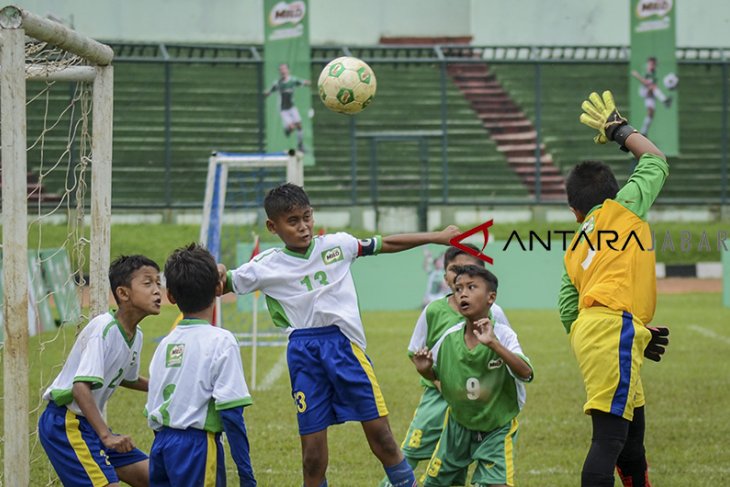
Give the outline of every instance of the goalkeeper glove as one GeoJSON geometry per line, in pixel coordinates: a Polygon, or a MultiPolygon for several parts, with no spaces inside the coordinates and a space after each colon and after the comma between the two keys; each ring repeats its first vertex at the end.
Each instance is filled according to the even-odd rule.
{"type": "Polygon", "coordinates": [[[612,93],[609,91],[604,91],[601,97],[595,91],[589,95],[589,99],[584,101],[581,106],[583,112],[580,116],[580,122],[594,129],[598,130],[598,134],[594,138],[594,142],[598,144],[606,144],[609,140],[617,142],[623,151],[628,152],[625,143],[626,138],[633,133],[637,132],[633,127],[629,125],[626,119],[622,117],[616,108],[612,93]]]}
{"type": "Polygon", "coordinates": [[[659,362],[666,350],[666,346],[670,343],[668,337],[670,333],[668,327],[661,327],[645,326],[650,331],[652,336],[650,341],[644,351],[644,356],[653,361],[659,362]]]}

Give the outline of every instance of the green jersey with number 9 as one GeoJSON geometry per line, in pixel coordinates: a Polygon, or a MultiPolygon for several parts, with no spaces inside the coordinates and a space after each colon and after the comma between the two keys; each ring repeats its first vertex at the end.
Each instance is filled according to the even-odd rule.
{"type": "MultiPolygon", "coordinates": [[[[448,329],[433,348],[434,370],[441,383],[441,392],[451,409],[451,417],[464,427],[474,431],[487,432],[505,425],[518,415],[525,401],[525,389],[523,381],[515,377],[501,357],[488,347],[481,344],[470,350],[466,345],[464,334],[467,328],[463,322],[448,329]]],[[[532,367],[529,360],[523,353],[516,334],[512,328],[496,322],[494,329],[495,335],[502,345],[525,360],[532,367]]]]}

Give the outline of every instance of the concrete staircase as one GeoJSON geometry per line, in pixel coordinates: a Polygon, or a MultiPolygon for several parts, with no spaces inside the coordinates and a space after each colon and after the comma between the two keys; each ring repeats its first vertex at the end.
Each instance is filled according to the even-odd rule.
{"type": "MultiPolygon", "coordinates": [[[[449,64],[448,71],[454,82],[460,89],[497,145],[498,150],[504,153],[511,167],[527,187],[531,194],[535,196],[536,174],[535,163],[536,141],[536,130],[531,122],[484,64],[449,64]]],[[[544,144],[540,144],[540,188],[541,198],[547,200],[557,200],[565,198],[564,186],[565,182],[560,170],[554,165],[552,156],[546,151],[544,144]]]]}

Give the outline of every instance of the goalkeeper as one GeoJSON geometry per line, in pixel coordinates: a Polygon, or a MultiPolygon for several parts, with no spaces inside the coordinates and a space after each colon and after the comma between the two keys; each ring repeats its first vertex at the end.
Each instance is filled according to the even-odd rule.
{"type": "Polygon", "coordinates": [[[646,218],[649,209],[659,193],[668,174],[668,166],[664,155],[652,142],[629,125],[616,109],[612,94],[606,90],[601,97],[595,92],[582,105],[581,122],[598,131],[594,139],[597,144],[616,143],[622,150],[631,152],[639,162],[625,185],[620,189],[610,168],[601,161],[583,161],[573,168],[566,181],[568,203],[581,226],[566,252],[559,301],[560,315],[582,375],[587,396],[583,411],[591,416],[593,429],[592,442],[582,469],[582,486],[614,486],[614,465],[618,471],[624,486],[649,486],[644,444],[645,415],[644,410],[645,401],[640,372],[645,357],[658,361],[668,343],[668,329],[647,326],[653,318],[656,301],[655,256],[651,250],[651,234],[646,218]],[[621,245],[613,247],[600,243],[600,231],[617,232],[621,245]]]}

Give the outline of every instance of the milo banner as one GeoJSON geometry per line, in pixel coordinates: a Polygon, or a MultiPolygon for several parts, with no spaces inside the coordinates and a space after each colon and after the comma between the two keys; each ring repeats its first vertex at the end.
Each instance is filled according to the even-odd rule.
{"type": "Polygon", "coordinates": [[[269,153],[287,151],[295,149],[304,153],[304,165],[314,165],[311,96],[311,71],[309,33],[309,13],[307,0],[264,0],[265,29],[264,58],[265,115],[266,149],[269,153]]]}
{"type": "Polygon", "coordinates": [[[630,71],[630,116],[632,125],[642,133],[648,136],[666,155],[677,155],[679,151],[678,108],[679,79],[675,54],[675,23],[676,0],[631,0],[631,48],[630,71]]]}

